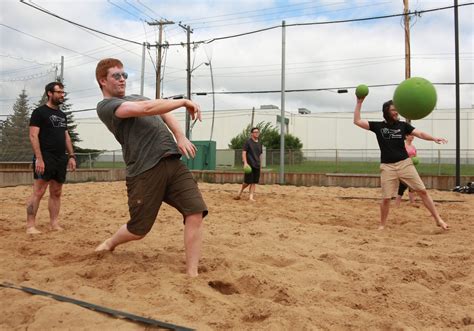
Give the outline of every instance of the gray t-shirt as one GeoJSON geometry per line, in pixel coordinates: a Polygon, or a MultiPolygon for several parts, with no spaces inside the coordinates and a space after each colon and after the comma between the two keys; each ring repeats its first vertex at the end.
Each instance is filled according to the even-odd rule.
{"type": "Polygon", "coordinates": [[[152,168],[165,156],[176,154],[180,155],[177,145],[170,131],[162,119],[159,115],[154,116],[134,117],[121,119],[115,116],[115,111],[123,102],[149,100],[148,98],[138,95],[132,95],[121,98],[110,98],[100,101],[97,106],[97,114],[101,120],[114,135],[117,141],[121,144],[128,177],[136,176],[152,168]]]}

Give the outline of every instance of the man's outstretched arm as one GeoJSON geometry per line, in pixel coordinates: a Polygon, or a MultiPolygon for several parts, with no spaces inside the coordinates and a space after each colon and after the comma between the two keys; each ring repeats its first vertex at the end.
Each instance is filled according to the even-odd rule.
{"type": "Polygon", "coordinates": [[[361,119],[361,109],[364,98],[357,98],[357,102],[354,111],[354,116],[353,123],[358,126],[364,129],[369,130],[370,128],[369,122],[366,120],[361,119]]]}
{"type": "Polygon", "coordinates": [[[427,133],[417,129],[415,129],[410,133],[414,136],[424,140],[433,141],[438,144],[446,144],[448,141],[444,138],[440,138],[434,137],[427,133]]]}
{"type": "Polygon", "coordinates": [[[201,115],[198,104],[186,99],[175,100],[165,99],[156,99],[154,100],[132,101],[123,102],[115,111],[115,115],[120,118],[139,117],[157,115],[161,115],[184,106],[194,120],[196,118],[201,119],[201,115]]]}

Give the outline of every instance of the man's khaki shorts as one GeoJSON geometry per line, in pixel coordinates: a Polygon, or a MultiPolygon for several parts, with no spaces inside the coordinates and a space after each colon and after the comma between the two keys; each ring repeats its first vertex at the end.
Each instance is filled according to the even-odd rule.
{"type": "Polygon", "coordinates": [[[381,179],[382,197],[385,199],[389,199],[395,196],[399,186],[399,182],[401,181],[414,191],[421,191],[426,189],[410,157],[406,159],[395,163],[381,163],[380,167],[381,175],[381,179]]]}
{"type": "Polygon", "coordinates": [[[165,202],[174,207],[182,214],[184,218],[189,215],[200,213],[205,217],[208,213],[207,208],[197,184],[188,168],[180,161],[178,155],[172,155],[161,160],[152,168],[139,175],[126,178],[130,219],[127,225],[127,229],[132,233],[136,235],[144,235],[150,231],[155,221],[162,203],[165,202]]]}

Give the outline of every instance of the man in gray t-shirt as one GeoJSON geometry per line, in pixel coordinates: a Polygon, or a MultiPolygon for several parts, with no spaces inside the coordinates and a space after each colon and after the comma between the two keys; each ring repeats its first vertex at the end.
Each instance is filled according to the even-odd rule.
{"type": "Polygon", "coordinates": [[[166,100],[160,99],[152,100],[136,95],[125,96],[127,73],[123,71],[123,65],[120,60],[109,58],[99,61],[96,70],[96,77],[105,99],[97,104],[97,115],[122,146],[127,175],[126,180],[130,218],[115,234],[97,247],[96,251],[112,251],[117,246],[129,241],[142,239],[152,228],[162,202],[166,202],[177,209],[183,216],[185,225],[184,236],[187,274],[192,277],[198,276],[198,265],[202,243],[203,219],[208,213],[206,205],[191,173],[179,159],[183,153],[189,158],[195,156],[196,148],[184,135],[178,122],[170,112],[184,106],[194,119],[201,119],[200,106],[189,100],[166,100]]]}

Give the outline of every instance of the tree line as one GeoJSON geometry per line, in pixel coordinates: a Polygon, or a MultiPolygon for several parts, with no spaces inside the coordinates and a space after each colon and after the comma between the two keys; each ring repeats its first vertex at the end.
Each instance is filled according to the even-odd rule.
{"type": "MultiPolygon", "coordinates": [[[[0,122],[0,161],[7,162],[28,162],[32,161],[33,153],[29,137],[29,124],[32,111],[37,108],[43,105],[47,102],[47,96],[43,95],[41,99],[31,107],[29,98],[25,89],[23,89],[17,98],[13,106],[13,113],[6,118],[6,120],[0,122]]],[[[82,153],[99,152],[99,150],[87,149],[80,148],[77,145],[81,140],[77,131],[77,124],[75,124],[73,114],[71,110],[73,104],[67,103],[67,96],[64,102],[61,106],[61,110],[67,115],[68,130],[74,149],[75,153],[82,153]]]]}

